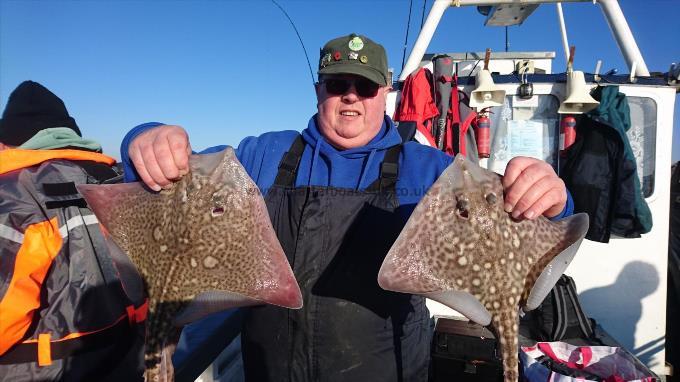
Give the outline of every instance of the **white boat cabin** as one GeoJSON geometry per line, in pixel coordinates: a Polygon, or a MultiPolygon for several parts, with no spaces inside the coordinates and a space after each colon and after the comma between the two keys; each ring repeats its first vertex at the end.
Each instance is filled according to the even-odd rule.
{"type": "MultiPolygon", "coordinates": [[[[585,73],[587,90],[599,86],[617,85],[627,97],[632,125],[627,134],[635,157],[643,195],[652,213],[653,229],[639,238],[624,238],[613,236],[607,244],[585,240],[566,272],[575,279],[585,312],[658,375],[668,375],[670,370],[665,363],[666,308],[671,152],[674,104],[678,87],[677,67],[662,77],[651,77],[618,4],[615,0],[600,0],[597,5],[587,4],[582,6],[600,6],[633,75],[601,75],[585,73]]],[[[492,52],[488,64],[495,85],[506,92],[502,105],[491,108],[491,156],[480,162],[488,168],[502,174],[508,160],[518,153],[518,143],[531,150],[558,169],[560,158],[560,104],[567,96],[566,72],[555,73],[552,63],[555,51],[541,52],[492,52]],[[525,99],[516,96],[523,77],[517,74],[518,68],[526,73],[526,81],[533,84],[533,97],[525,99]]],[[[399,84],[411,73],[424,65],[432,70],[432,57],[436,54],[447,54],[457,63],[458,87],[469,96],[475,88],[475,75],[482,69],[485,56],[482,46],[478,53],[425,52],[443,12],[456,12],[455,6],[492,6],[491,13],[497,10],[501,19],[504,6],[526,7],[555,1],[537,1],[435,0],[415,45],[388,101],[388,114],[393,115],[400,98],[399,84]]],[[[458,315],[454,311],[434,301],[427,301],[431,312],[435,316],[458,315]]]]}

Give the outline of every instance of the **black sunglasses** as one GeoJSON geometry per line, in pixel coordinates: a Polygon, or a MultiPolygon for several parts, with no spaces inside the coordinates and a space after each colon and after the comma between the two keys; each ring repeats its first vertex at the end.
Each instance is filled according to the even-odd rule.
{"type": "Polygon", "coordinates": [[[358,95],[366,98],[375,97],[379,89],[380,85],[365,78],[350,79],[332,78],[324,79],[321,83],[325,85],[327,93],[334,95],[344,95],[350,88],[353,83],[358,95]]]}

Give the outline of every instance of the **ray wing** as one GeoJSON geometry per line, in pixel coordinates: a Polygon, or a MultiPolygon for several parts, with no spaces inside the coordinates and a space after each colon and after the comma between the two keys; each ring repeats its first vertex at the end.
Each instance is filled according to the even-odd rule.
{"type": "Polygon", "coordinates": [[[140,183],[127,183],[125,184],[99,185],[77,185],[79,191],[87,201],[88,205],[104,228],[106,239],[112,239],[124,253],[128,255],[144,279],[150,296],[158,296],[157,290],[161,288],[170,269],[172,253],[165,250],[173,244],[166,242],[160,243],[153,238],[162,235],[162,230],[153,223],[167,220],[164,201],[160,194],[149,191],[140,183]]]}

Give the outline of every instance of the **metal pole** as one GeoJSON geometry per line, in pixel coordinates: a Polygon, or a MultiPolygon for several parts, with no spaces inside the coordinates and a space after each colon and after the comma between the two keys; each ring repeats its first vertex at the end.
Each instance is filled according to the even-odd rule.
{"type": "Polygon", "coordinates": [[[633,71],[633,63],[636,63],[635,75],[640,76],[650,76],[648,69],[622,11],[617,0],[597,0],[601,7],[604,15],[610,27],[618,46],[624,57],[631,72],[633,71]]]}
{"type": "Polygon", "coordinates": [[[564,19],[561,3],[556,3],[557,12],[560,28],[562,40],[564,55],[565,53],[565,62],[569,60],[569,46],[566,28],[565,24],[564,19]]]}

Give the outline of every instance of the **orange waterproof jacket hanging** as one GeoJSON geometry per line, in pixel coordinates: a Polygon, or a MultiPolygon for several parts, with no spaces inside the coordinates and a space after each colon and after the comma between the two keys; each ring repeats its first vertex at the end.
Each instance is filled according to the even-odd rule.
{"type": "Polygon", "coordinates": [[[143,340],[146,306],[141,279],[127,258],[113,258],[108,250],[97,220],[76,190],[75,184],[98,183],[116,173],[110,168],[114,160],[101,154],[78,150],[0,150],[0,381],[56,381],[119,380],[128,382],[142,379],[143,366],[143,340]]]}

